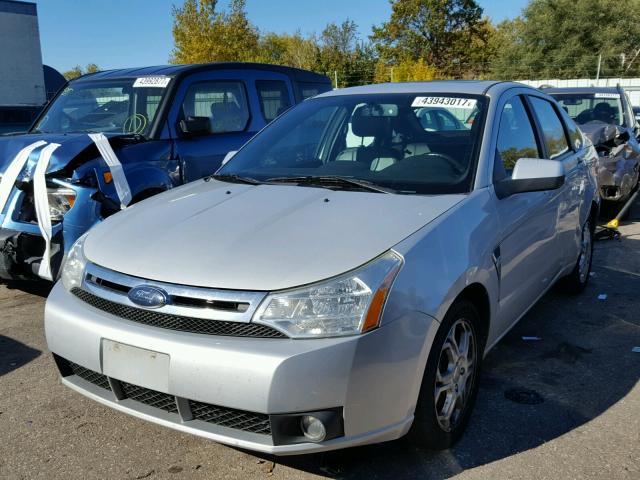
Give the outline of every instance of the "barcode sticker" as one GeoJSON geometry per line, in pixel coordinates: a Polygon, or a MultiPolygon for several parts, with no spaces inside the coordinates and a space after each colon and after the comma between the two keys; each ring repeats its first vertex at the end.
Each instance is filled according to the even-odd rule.
{"type": "Polygon", "coordinates": [[[595,93],[594,96],[596,98],[608,98],[615,99],[619,98],[619,95],[615,93],[595,93]]]}
{"type": "Polygon", "coordinates": [[[172,77],[160,76],[151,76],[147,77],[140,77],[136,79],[133,85],[134,88],[146,88],[150,87],[161,88],[166,88],[170,81],[172,77]]]}
{"type": "Polygon", "coordinates": [[[454,108],[469,109],[475,108],[477,101],[476,99],[459,97],[449,97],[432,96],[428,97],[416,97],[412,104],[412,108],[433,106],[454,108]]]}

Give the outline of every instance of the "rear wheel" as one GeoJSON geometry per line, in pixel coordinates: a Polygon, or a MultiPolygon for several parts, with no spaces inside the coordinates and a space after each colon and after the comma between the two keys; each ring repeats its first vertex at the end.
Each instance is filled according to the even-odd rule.
{"type": "Polygon", "coordinates": [[[451,447],[459,438],[466,428],[477,394],[479,377],[484,341],[478,330],[480,318],[475,306],[467,300],[458,300],[451,307],[438,331],[430,352],[425,371],[412,426],[408,436],[411,442],[430,449],[441,450],[451,447]]]}
{"type": "Polygon", "coordinates": [[[593,237],[594,235],[591,218],[584,224],[581,235],[580,255],[573,270],[569,275],[562,279],[562,287],[567,291],[571,293],[581,293],[586,287],[588,283],[592,266],[593,250],[593,237]]]}

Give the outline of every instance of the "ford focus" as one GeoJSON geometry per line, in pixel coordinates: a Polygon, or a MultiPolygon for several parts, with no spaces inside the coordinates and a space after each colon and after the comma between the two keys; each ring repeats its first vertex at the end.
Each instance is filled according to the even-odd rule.
{"type": "Polygon", "coordinates": [[[106,220],[74,243],[45,308],[46,337],[64,384],[103,404],[152,422],[234,446],[281,455],[315,452],[409,437],[424,448],[447,449],[462,435],[474,407],[483,357],[554,284],[561,282],[568,291],[582,292],[590,277],[594,223],[600,205],[591,171],[597,154],[562,108],[543,92],[515,83],[458,81],[379,85],[333,91],[308,100],[279,117],[227,161],[215,175],[146,200],[106,220]],[[439,112],[439,120],[425,124],[425,111],[439,112]]]}

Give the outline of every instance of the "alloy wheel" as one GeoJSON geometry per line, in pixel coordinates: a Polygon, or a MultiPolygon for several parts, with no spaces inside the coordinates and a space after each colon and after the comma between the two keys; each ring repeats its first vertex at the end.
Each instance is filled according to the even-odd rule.
{"type": "Polygon", "coordinates": [[[460,422],[472,392],[477,360],[477,343],[472,325],[467,319],[461,318],[454,323],[449,332],[441,349],[436,374],[434,395],[436,415],[439,426],[446,432],[452,431],[460,422]]]}
{"type": "Polygon", "coordinates": [[[578,265],[579,283],[585,283],[589,272],[592,255],[592,239],[590,223],[588,220],[583,228],[581,243],[581,250],[578,265]]]}

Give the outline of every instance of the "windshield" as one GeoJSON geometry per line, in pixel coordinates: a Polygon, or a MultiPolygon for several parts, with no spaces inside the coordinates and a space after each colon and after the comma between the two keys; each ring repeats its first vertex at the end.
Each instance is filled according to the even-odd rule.
{"type": "Polygon", "coordinates": [[[603,123],[621,125],[624,123],[622,106],[620,95],[616,93],[586,93],[564,94],[552,94],[551,94],[575,122],[579,124],[598,123],[603,123]]]}
{"type": "Polygon", "coordinates": [[[484,96],[433,94],[344,95],[307,100],[278,119],[246,145],[236,156],[219,171],[218,175],[235,175],[264,182],[274,179],[281,182],[289,177],[341,177],[363,181],[401,193],[433,194],[469,192],[473,180],[487,100],[484,96]]]}
{"type": "Polygon", "coordinates": [[[147,135],[155,119],[159,105],[165,93],[169,77],[148,77],[140,79],[120,79],[105,81],[87,81],[70,83],[48,108],[44,115],[32,130],[37,133],[111,133],[147,135]],[[149,78],[155,79],[155,82],[148,81],[149,78]]]}

